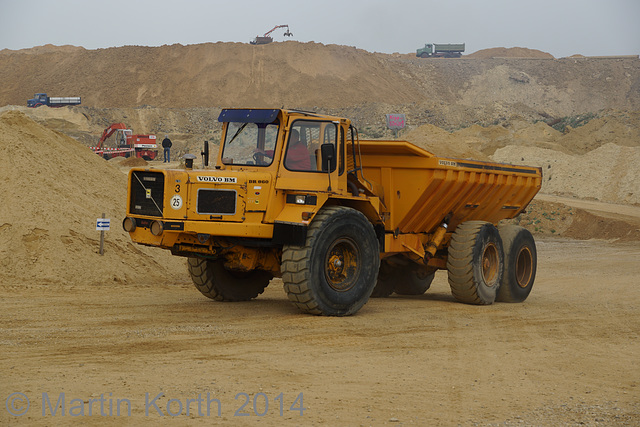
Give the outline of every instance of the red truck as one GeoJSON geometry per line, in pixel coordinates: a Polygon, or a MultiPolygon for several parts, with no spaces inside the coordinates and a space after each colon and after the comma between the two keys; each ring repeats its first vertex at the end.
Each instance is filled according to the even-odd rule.
{"type": "Polygon", "coordinates": [[[157,149],[156,136],[149,134],[133,134],[131,129],[127,129],[127,126],[123,123],[114,123],[104,130],[97,146],[90,148],[99,155],[108,160],[114,157],[130,157],[134,156],[148,160],[154,160],[157,156],[157,149]],[[105,141],[110,138],[115,133],[115,147],[105,147],[105,141]]]}

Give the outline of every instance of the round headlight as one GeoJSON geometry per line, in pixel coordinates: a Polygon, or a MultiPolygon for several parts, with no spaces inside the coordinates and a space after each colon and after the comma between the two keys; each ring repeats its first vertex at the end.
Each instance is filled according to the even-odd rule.
{"type": "Polygon", "coordinates": [[[150,229],[151,233],[156,236],[160,236],[163,232],[163,223],[160,221],[153,221],[151,224],[150,229]]]}
{"type": "Polygon", "coordinates": [[[126,217],[123,221],[123,229],[127,232],[133,232],[136,228],[136,222],[134,218],[126,217]]]}

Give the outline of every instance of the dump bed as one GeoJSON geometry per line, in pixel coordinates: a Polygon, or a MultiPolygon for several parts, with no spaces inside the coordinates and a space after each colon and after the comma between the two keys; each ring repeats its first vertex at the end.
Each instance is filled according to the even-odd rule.
{"type": "Polygon", "coordinates": [[[450,213],[449,230],[453,231],[459,223],[469,220],[482,220],[496,223],[500,220],[514,217],[524,210],[540,189],[542,180],[541,168],[450,158],[438,157],[406,141],[360,141],[364,178],[372,183],[373,190],[382,200],[390,217],[385,223],[385,230],[402,233],[432,232],[450,213]]]}
{"type": "Polygon", "coordinates": [[[49,100],[49,105],[53,106],[64,105],[77,105],[81,104],[81,97],[50,97],[49,100]]]}
{"type": "Polygon", "coordinates": [[[465,43],[461,43],[463,44],[434,44],[434,52],[464,52],[465,50],[465,43]]]}

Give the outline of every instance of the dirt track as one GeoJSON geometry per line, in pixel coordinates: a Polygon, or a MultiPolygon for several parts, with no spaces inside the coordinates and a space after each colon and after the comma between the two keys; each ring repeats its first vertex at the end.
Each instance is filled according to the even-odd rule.
{"type": "MultiPolygon", "coordinates": [[[[0,318],[4,356],[0,364],[3,397],[20,391],[32,401],[27,415],[14,419],[2,407],[0,423],[46,425],[70,422],[70,413],[93,412],[92,425],[113,423],[119,398],[130,400],[132,422],[156,424],[161,414],[178,413],[177,418],[210,424],[214,418],[230,424],[293,425],[504,425],[575,425],[637,425],[640,421],[640,376],[636,358],[640,352],[638,306],[640,291],[638,284],[640,248],[637,243],[612,245],[600,241],[540,240],[538,279],[530,297],[524,304],[495,304],[486,308],[455,303],[449,293],[445,272],[438,273],[431,289],[423,297],[372,299],[355,317],[327,318],[299,314],[286,298],[279,280],[275,280],[259,299],[248,303],[215,303],[204,298],[188,282],[150,287],[135,284],[47,286],[1,284],[0,318]],[[45,392],[53,407],[64,391],[67,413],[63,418],[60,408],[54,417],[42,398],[45,392]],[[302,392],[304,412],[289,409],[302,392]],[[207,417],[207,397],[220,400],[221,417],[214,402],[207,417]],[[249,395],[244,417],[233,416],[247,398],[239,393],[249,395]],[[100,416],[100,396],[105,398],[104,416],[100,416]],[[253,399],[258,413],[267,412],[265,417],[254,416],[253,399]],[[198,395],[204,399],[198,412],[198,395]]],[[[123,400],[120,417],[127,418],[127,403],[123,400]]]]}
{"type": "Polygon", "coordinates": [[[537,200],[549,202],[560,203],[582,209],[604,217],[627,221],[632,224],[640,225],[640,207],[636,206],[604,203],[596,201],[562,197],[546,194],[539,194],[535,196],[537,200]]]}

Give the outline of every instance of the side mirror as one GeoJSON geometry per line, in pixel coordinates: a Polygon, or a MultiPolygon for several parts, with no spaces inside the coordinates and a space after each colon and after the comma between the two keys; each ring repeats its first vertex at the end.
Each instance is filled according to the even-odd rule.
{"type": "Polygon", "coordinates": [[[204,167],[210,166],[209,165],[209,143],[208,141],[204,141],[204,148],[201,154],[203,158],[203,163],[204,167]]]}
{"type": "Polygon", "coordinates": [[[322,144],[320,148],[321,148],[321,155],[322,171],[331,172],[335,171],[336,161],[335,163],[336,156],[336,152],[335,145],[329,143],[327,144],[322,144]]]}

